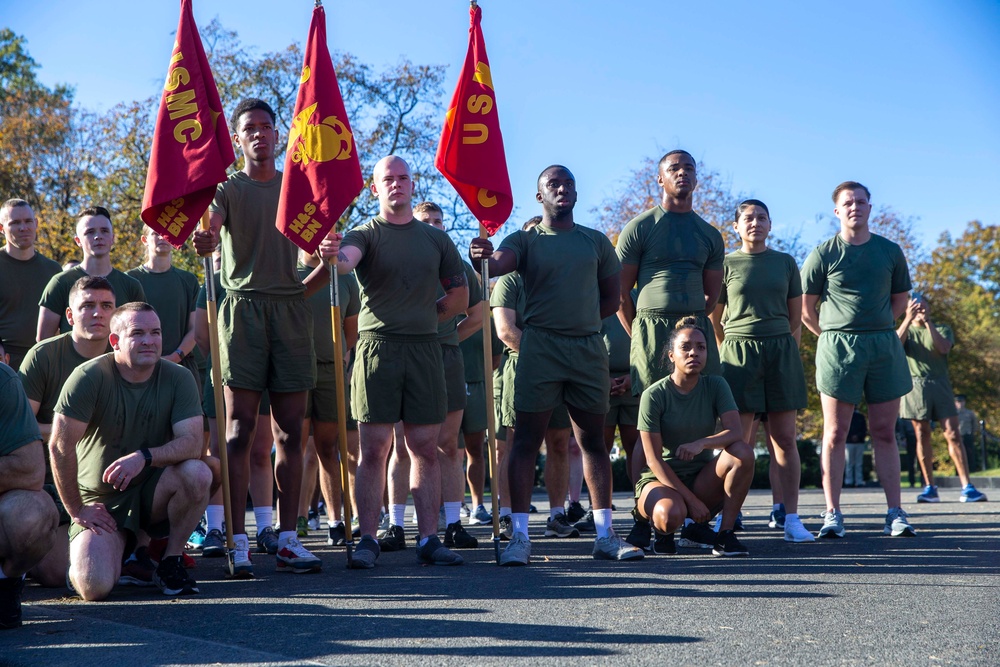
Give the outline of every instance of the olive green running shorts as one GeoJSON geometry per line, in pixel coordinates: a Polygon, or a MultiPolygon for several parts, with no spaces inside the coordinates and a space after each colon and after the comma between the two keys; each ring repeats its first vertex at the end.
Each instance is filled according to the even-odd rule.
{"type": "MultiPolygon", "coordinates": [[[[85,504],[101,502],[116,521],[118,529],[129,531],[134,535],[141,529],[154,538],[169,535],[169,523],[165,520],[151,526],[152,512],[155,490],[165,468],[153,468],[147,478],[138,486],[130,486],[123,491],[101,496],[82,498],[85,504]]],[[[87,529],[74,522],[69,525],[69,541],[87,529]]]]}
{"type": "Polygon", "coordinates": [[[940,421],[958,415],[953,392],[948,378],[923,378],[911,377],[913,389],[901,399],[899,414],[901,418],[920,421],[940,421]]]}
{"type": "Polygon", "coordinates": [[[457,345],[441,345],[446,385],[447,401],[447,413],[466,409],[466,391],[464,361],[461,350],[457,345]]]}
{"type": "Polygon", "coordinates": [[[672,365],[667,354],[670,334],[679,320],[693,314],[706,338],[708,356],[702,372],[706,374],[719,374],[721,369],[718,350],[713,328],[709,320],[704,314],[692,313],[670,314],[650,309],[639,309],[633,321],[630,354],[630,361],[632,369],[632,394],[639,397],[643,390],[672,372],[672,365]]]}
{"type": "Polygon", "coordinates": [[[841,401],[857,405],[863,398],[869,403],[883,403],[902,397],[913,388],[902,344],[893,330],[882,332],[856,334],[825,330],[818,339],[816,355],[816,384],[819,392],[841,401]]]}
{"type": "Polygon", "coordinates": [[[465,383],[466,405],[460,429],[462,433],[471,434],[487,430],[487,408],[485,392],[487,387],[485,381],[465,383]]]}
{"type": "Polygon", "coordinates": [[[351,383],[352,415],[360,423],[394,424],[400,420],[413,424],[439,424],[444,421],[447,411],[446,384],[442,358],[442,348],[435,335],[424,338],[413,337],[405,339],[384,336],[370,332],[362,332],[359,337],[351,383]]]}
{"type": "Polygon", "coordinates": [[[221,368],[223,383],[228,386],[259,391],[266,390],[289,393],[309,390],[316,385],[316,360],[314,351],[312,311],[308,303],[301,297],[288,298],[249,296],[228,292],[219,307],[221,368]]]}
{"type": "MultiPolygon", "coordinates": [[[[306,403],[305,418],[327,423],[339,423],[336,384],[336,362],[322,362],[317,364],[317,378],[316,387],[309,392],[306,403]]],[[[346,398],[344,403],[347,430],[357,430],[357,424],[351,417],[349,383],[345,377],[344,388],[346,398]]]]}
{"type": "MultiPolygon", "coordinates": [[[[683,484],[690,490],[696,478],[703,468],[710,463],[714,463],[715,460],[709,461],[682,461],[674,459],[667,462],[683,484]]],[[[645,468],[641,474],[639,479],[636,483],[634,497],[638,501],[644,488],[651,483],[659,481],[654,474],[649,468],[645,468]]]]}
{"type": "Polygon", "coordinates": [[[798,347],[791,335],[763,338],[726,337],[720,347],[721,373],[729,385],[740,413],[764,413],[804,409],[808,405],[803,367],[798,347]]]}
{"type": "Polygon", "coordinates": [[[621,425],[628,426],[637,426],[640,397],[627,394],[619,396],[610,396],[610,407],[605,420],[605,426],[609,427],[621,425]]]}
{"type": "Polygon", "coordinates": [[[527,327],[522,334],[519,355],[518,370],[514,377],[515,391],[514,401],[517,412],[543,412],[554,409],[563,403],[588,413],[605,415],[608,411],[610,386],[607,349],[600,333],[582,337],[572,337],[537,328],[527,327]]]}
{"type": "MultiPolygon", "coordinates": [[[[514,427],[516,415],[515,402],[516,393],[515,386],[516,371],[518,364],[518,353],[511,352],[504,366],[503,392],[501,397],[500,422],[505,427],[514,427]]],[[[563,429],[572,427],[568,411],[564,403],[561,403],[551,411],[548,429],[563,429]]]]}

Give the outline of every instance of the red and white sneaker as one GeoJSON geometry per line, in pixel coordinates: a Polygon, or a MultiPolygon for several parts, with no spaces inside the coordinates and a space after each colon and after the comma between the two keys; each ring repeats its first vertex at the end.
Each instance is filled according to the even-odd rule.
{"type": "Polygon", "coordinates": [[[305,573],[320,572],[323,563],[304,547],[297,538],[293,537],[280,546],[276,555],[277,561],[277,571],[282,572],[305,573]]]}

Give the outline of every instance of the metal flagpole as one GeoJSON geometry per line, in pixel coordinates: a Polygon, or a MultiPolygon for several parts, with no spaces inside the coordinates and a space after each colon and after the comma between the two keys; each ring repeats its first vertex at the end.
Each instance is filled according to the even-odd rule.
{"type": "MultiPolygon", "coordinates": [[[[203,262],[206,284],[206,295],[212,367],[212,380],[217,423],[221,423],[223,427],[217,428],[225,522],[226,526],[226,542],[228,573],[230,577],[235,576],[235,546],[233,536],[232,505],[230,495],[230,484],[227,447],[225,435],[226,413],[223,395],[220,354],[217,302],[212,254],[210,253],[203,257],[203,262]]],[[[209,231],[209,212],[206,210],[201,219],[201,230],[209,231]]]]}

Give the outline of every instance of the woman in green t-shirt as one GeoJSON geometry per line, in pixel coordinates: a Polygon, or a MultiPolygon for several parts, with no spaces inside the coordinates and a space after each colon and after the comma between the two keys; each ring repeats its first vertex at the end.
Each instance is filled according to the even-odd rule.
{"type": "Polygon", "coordinates": [[[810,542],[816,538],[804,528],[797,512],[798,494],[801,472],[796,440],[796,411],[807,406],[805,380],[799,351],[802,293],[800,274],[794,257],[767,247],[767,239],[771,228],[768,207],[757,199],[747,199],[737,206],[733,227],[742,241],[741,248],[725,257],[723,283],[718,305],[711,316],[720,352],[722,375],[730,386],[739,410],[743,436],[747,443],[756,441],[756,418],[766,416],[767,445],[771,455],[771,479],[775,505],[768,525],[773,528],[782,528],[787,542],[810,542]]]}
{"type": "Polygon", "coordinates": [[[708,356],[707,338],[693,315],[678,321],[670,337],[667,353],[673,367],[673,373],[649,386],[641,395],[638,424],[646,465],[636,484],[637,511],[651,522],[656,536],[653,553],[675,553],[673,533],[683,525],[679,545],[712,548],[715,556],[749,556],[748,550],[735,537],[733,528],[753,478],[754,458],[752,449],[743,442],[739,414],[730,389],[722,377],[701,374],[708,356]],[[707,523],[721,509],[721,527],[717,535],[707,523]],[[723,429],[716,433],[716,422],[721,419],[723,429]],[[716,458],[711,450],[721,450],[716,458]]]}

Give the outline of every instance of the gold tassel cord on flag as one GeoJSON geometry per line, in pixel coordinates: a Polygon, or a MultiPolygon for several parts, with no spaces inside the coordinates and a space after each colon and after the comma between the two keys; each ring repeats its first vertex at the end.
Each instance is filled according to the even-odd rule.
{"type": "Polygon", "coordinates": [[[352,528],[353,510],[350,495],[350,474],[348,460],[345,379],[343,348],[343,332],[341,324],[341,308],[339,290],[338,260],[334,258],[326,267],[331,276],[330,288],[332,320],[331,324],[335,363],[338,428],[338,439],[340,460],[343,512],[343,520],[345,524],[345,542],[348,568],[353,563],[353,532],[352,528]]]}
{"type": "MultiPolygon", "coordinates": [[[[233,535],[232,505],[230,495],[230,485],[227,444],[225,438],[226,413],[223,394],[220,353],[217,301],[212,253],[203,256],[206,287],[206,299],[212,368],[212,381],[217,423],[221,423],[223,427],[217,429],[225,524],[226,528],[226,542],[228,573],[230,577],[235,576],[235,547],[233,535]]],[[[208,231],[210,227],[207,209],[201,218],[201,230],[208,231]]]]}

